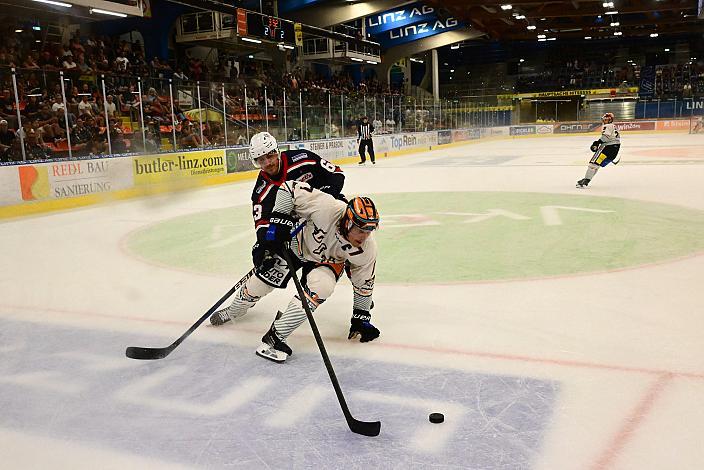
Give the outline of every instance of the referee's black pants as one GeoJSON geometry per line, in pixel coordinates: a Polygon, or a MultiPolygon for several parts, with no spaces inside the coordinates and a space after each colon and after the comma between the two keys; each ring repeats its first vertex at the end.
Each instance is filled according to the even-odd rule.
{"type": "Polygon", "coordinates": [[[362,164],[366,161],[365,148],[368,149],[369,156],[372,163],[374,163],[375,159],[374,148],[372,139],[361,139],[359,146],[359,152],[361,159],[362,164]]]}

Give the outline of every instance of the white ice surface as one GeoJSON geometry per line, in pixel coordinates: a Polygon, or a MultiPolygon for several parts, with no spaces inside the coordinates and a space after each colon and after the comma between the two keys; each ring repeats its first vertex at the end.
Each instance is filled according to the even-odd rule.
{"type": "MultiPolygon", "coordinates": [[[[364,345],[348,343],[342,334],[349,320],[350,286],[344,281],[321,311],[318,324],[331,356],[356,372],[342,381],[354,414],[364,402],[364,419],[385,417],[376,406],[406,406],[418,420],[406,422],[407,440],[401,430],[382,426],[392,436],[378,449],[364,440],[364,450],[380,455],[379,468],[400,465],[383,461],[384,449],[413,445],[409,466],[444,465],[442,452],[476,454],[482,449],[443,448],[446,437],[425,434],[442,432],[427,425],[427,414],[422,403],[438,399],[414,395],[404,400],[404,387],[390,379],[384,394],[365,388],[362,364],[370,361],[382,368],[409,367],[416,371],[444,369],[489,377],[525,377],[559,385],[531,461],[512,462],[510,452],[501,466],[473,468],[616,469],[704,469],[704,290],[704,255],[632,269],[554,279],[427,286],[377,284],[375,322],[383,334],[379,341],[364,345]],[[415,460],[414,454],[438,453],[432,460],[415,460]]],[[[130,418],[144,434],[130,437],[143,443],[163,428],[178,429],[193,417],[212,420],[212,433],[177,443],[195,454],[212,445],[233,456],[232,467],[271,466],[261,446],[254,449],[260,460],[236,461],[241,448],[228,443],[231,433],[248,434],[246,429],[231,430],[222,416],[246,404],[253,394],[266,393],[279,409],[280,419],[267,415],[259,425],[285,433],[305,433],[307,410],[320,406],[329,385],[324,372],[306,389],[271,390],[277,371],[252,355],[252,366],[244,372],[228,368],[227,347],[239,352],[253,350],[272,319],[268,313],[284,306],[293,290],[268,295],[244,321],[218,329],[202,326],[161,365],[137,363],[123,358],[121,349],[106,355],[90,337],[118,339],[117,344],[167,345],[180,334],[245,272],[230,277],[205,275],[148,264],[126,253],[121,243],[134,230],[181,215],[248,203],[252,182],[230,185],[93,207],[0,223],[3,269],[0,279],[0,321],[32,326],[19,336],[0,335],[0,359],[41,345],[63,351],[49,359],[74,363],[69,377],[63,369],[46,370],[40,353],[21,371],[0,368],[0,406],[25,401],[28,410],[0,420],[0,461],[9,468],[172,468],[176,466],[218,468],[223,460],[195,457],[187,463],[140,446],[121,446],[126,436],[110,433],[111,422],[122,418],[108,409],[100,419],[73,401],[55,397],[90,397],[104,376],[116,385],[104,407],[136,406],[142,410],[130,418]],[[208,374],[229,374],[232,388],[212,391],[214,396],[176,397],[161,394],[159,385],[177,376],[187,386],[197,387],[192,368],[212,367],[208,374]],[[77,415],[88,429],[102,429],[102,438],[65,437],[61,422],[77,415]],[[67,351],[50,333],[32,337],[33,327],[44,332],[54,327],[76,332],[76,352],[67,351]],[[207,349],[219,347],[218,369],[208,360],[207,349]],[[187,358],[198,349],[201,365],[187,358]],[[299,408],[291,398],[306,397],[299,408]],[[138,368],[143,377],[128,376],[138,368]]],[[[573,185],[584,173],[587,136],[493,141],[379,161],[375,167],[346,166],[346,194],[421,191],[500,191],[578,194],[655,201],[704,211],[704,140],[698,135],[624,135],[621,165],[600,171],[590,189],[579,194],[573,185]],[[460,164],[476,157],[516,157],[483,166],[460,164]]],[[[350,468],[369,462],[354,459],[356,439],[345,440],[344,425],[334,401],[327,401],[330,423],[319,425],[304,441],[319,454],[325,449],[349,456],[350,468]],[[344,434],[331,444],[325,440],[331,428],[344,434]]],[[[318,348],[305,324],[290,340],[295,352],[311,360],[282,365],[295,383],[297,364],[303,372],[314,366],[318,348]]],[[[325,456],[300,453],[277,441],[268,449],[285,456],[281,467],[304,468],[325,456]]],[[[453,417],[471,411],[448,394],[445,410],[450,430],[453,417]]],[[[511,433],[505,427],[486,432],[511,433]]]]}

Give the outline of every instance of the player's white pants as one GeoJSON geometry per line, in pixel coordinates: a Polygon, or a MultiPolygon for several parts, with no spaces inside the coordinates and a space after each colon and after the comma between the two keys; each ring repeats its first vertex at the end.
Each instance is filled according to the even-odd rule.
{"type": "Polygon", "coordinates": [[[255,305],[260,299],[274,290],[274,287],[270,286],[262,281],[257,276],[253,275],[246,281],[244,286],[238,290],[231,305],[228,308],[227,314],[233,320],[242,316],[247,313],[248,309],[255,305]]]}
{"type": "MultiPolygon", "coordinates": [[[[306,296],[311,313],[332,294],[335,288],[337,281],[335,274],[330,268],[323,266],[319,266],[306,275],[306,285],[307,289],[306,296]]],[[[294,330],[304,322],[306,318],[306,314],[303,308],[302,303],[298,296],[294,296],[289,303],[289,305],[280,318],[274,321],[274,327],[281,340],[285,340],[294,330]]]]}
{"type": "Polygon", "coordinates": [[[588,166],[585,176],[585,178],[589,180],[593,179],[593,178],[599,169],[599,165],[593,163],[589,163],[588,166]]]}

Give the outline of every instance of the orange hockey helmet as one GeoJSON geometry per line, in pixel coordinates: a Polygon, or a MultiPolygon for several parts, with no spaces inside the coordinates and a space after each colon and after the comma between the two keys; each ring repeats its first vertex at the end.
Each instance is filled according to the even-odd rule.
{"type": "Polygon", "coordinates": [[[341,221],[341,227],[343,234],[347,234],[353,225],[364,231],[373,231],[378,227],[379,221],[379,214],[372,200],[367,197],[354,197],[347,205],[341,221]]]}

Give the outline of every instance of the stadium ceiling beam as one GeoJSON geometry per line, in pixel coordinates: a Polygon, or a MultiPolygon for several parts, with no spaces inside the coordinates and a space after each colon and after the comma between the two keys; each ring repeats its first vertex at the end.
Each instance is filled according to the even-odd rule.
{"type": "MultiPolygon", "coordinates": [[[[542,1],[529,4],[522,4],[521,8],[516,8],[518,4],[513,3],[514,8],[529,19],[538,18],[553,18],[586,16],[593,17],[605,14],[605,10],[601,2],[582,5],[577,10],[569,4],[548,4],[542,1]]],[[[692,3],[671,2],[667,4],[662,3],[645,5],[640,3],[615,7],[619,16],[631,14],[648,14],[658,12],[666,12],[690,10],[694,11],[697,7],[692,3]]],[[[502,12],[493,13],[487,10],[492,8],[485,4],[477,4],[462,2],[456,2],[445,0],[445,5],[449,10],[463,18],[476,16],[484,18],[490,17],[495,20],[499,20],[504,17],[512,19],[509,15],[502,12]]]]}
{"type": "Polygon", "coordinates": [[[449,31],[444,33],[414,41],[409,43],[390,48],[383,55],[382,67],[389,67],[402,58],[409,57],[442,47],[453,44],[476,39],[485,36],[484,32],[472,28],[470,29],[449,31]]]}
{"type": "MultiPolygon", "coordinates": [[[[666,29],[651,27],[640,27],[628,28],[618,27],[624,34],[619,38],[626,39],[636,37],[647,37],[649,34],[657,32],[661,34],[665,31],[669,35],[701,33],[701,26],[696,24],[682,25],[677,26],[673,24],[666,29]]],[[[590,36],[594,39],[601,39],[616,38],[613,34],[616,29],[607,27],[599,29],[586,29],[582,31],[546,32],[542,32],[549,37],[556,37],[558,41],[562,39],[582,39],[586,36],[590,36]]],[[[536,34],[528,32],[527,34],[522,33],[511,37],[513,41],[536,41],[536,34]]]]}
{"type": "Polygon", "coordinates": [[[331,2],[320,4],[314,4],[311,6],[303,9],[288,13],[286,18],[305,24],[323,28],[329,27],[388,10],[399,9],[408,4],[414,3],[414,0],[407,1],[391,0],[371,0],[357,3],[349,3],[344,1],[338,2],[331,2]]]}
{"type": "MultiPolygon", "coordinates": [[[[621,18],[613,19],[619,23],[618,29],[624,30],[635,28],[641,28],[651,30],[666,28],[699,24],[700,30],[702,26],[695,17],[686,18],[676,15],[672,15],[667,17],[662,17],[650,20],[646,23],[641,20],[635,19],[621,18]]],[[[542,33],[546,30],[553,32],[581,30],[585,32],[594,30],[607,29],[613,32],[614,28],[610,26],[610,19],[596,24],[593,19],[581,18],[575,18],[568,22],[554,23],[542,23],[537,25],[537,29],[534,31],[525,30],[525,34],[530,37],[542,33]]],[[[514,32],[512,36],[520,36],[524,31],[514,32]]]]}

